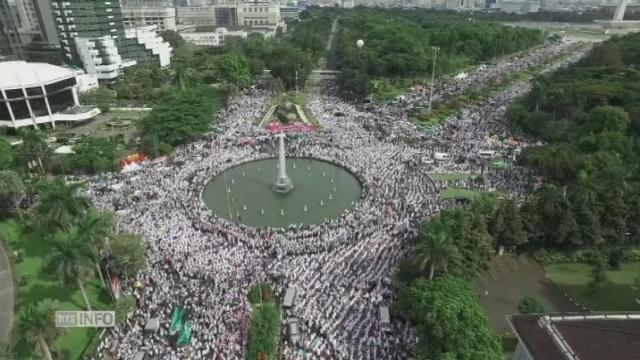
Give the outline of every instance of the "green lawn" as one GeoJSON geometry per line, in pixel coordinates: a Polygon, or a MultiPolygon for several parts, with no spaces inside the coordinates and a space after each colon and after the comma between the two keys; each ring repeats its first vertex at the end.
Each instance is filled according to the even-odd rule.
{"type": "Polygon", "coordinates": [[[474,173],[442,173],[440,174],[434,174],[431,176],[434,181],[454,181],[466,179],[471,177],[475,177],[479,175],[480,174],[474,173]]]}
{"type": "Polygon", "coordinates": [[[640,262],[631,262],[621,266],[620,271],[606,271],[605,275],[609,281],[601,285],[595,293],[591,294],[588,285],[591,280],[591,266],[580,263],[562,263],[549,265],[544,268],[549,278],[565,292],[579,303],[590,310],[599,311],[640,311],[640,304],[635,300],[640,298],[640,289],[633,288],[633,282],[640,274],[640,262]]]}
{"type": "Polygon", "coordinates": [[[272,360],[277,359],[278,347],[281,325],[281,317],[277,298],[272,297],[271,289],[264,285],[260,287],[256,285],[250,291],[248,297],[252,309],[250,330],[247,348],[246,359],[260,359],[262,354],[266,355],[265,359],[272,360]],[[268,289],[269,298],[264,298],[260,300],[265,289],[268,289]]]}
{"type": "MultiPolygon", "coordinates": [[[[0,236],[4,238],[12,251],[20,250],[24,251],[25,256],[23,261],[15,264],[16,278],[27,275],[29,279],[28,283],[18,288],[18,304],[22,305],[46,298],[50,298],[60,302],[60,310],[84,310],[84,302],[78,290],[64,286],[41,271],[44,258],[47,254],[47,247],[42,237],[38,233],[24,234],[20,226],[13,222],[2,222],[0,226],[0,236]]],[[[73,328],[59,338],[54,346],[68,353],[68,359],[73,360],[80,358],[89,342],[97,330],[86,328],[73,328]]],[[[112,309],[108,295],[100,289],[99,279],[85,285],[93,310],[101,310],[112,309]]],[[[28,358],[33,347],[19,348],[19,358],[28,358]]]]}
{"type": "Polygon", "coordinates": [[[489,192],[483,191],[479,191],[462,188],[448,188],[446,189],[442,189],[439,193],[440,199],[465,198],[473,200],[479,197],[484,194],[494,195],[497,196],[502,195],[502,193],[498,191],[489,192]]]}

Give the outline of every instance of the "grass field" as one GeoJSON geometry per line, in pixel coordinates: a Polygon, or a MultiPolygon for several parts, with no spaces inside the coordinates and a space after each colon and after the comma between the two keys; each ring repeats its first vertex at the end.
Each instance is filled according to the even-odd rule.
{"type": "Polygon", "coordinates": [[[281,325],[281,317],[277,298],[272,297],[272,291],[266,284],[261,287],[256,285],[250,291],[248,298],[251,305],[251,324],[247,349],[246,359],[260,359],[277,360],[278,347],[281,325]],[[267,298],[263,297],[266,293],[270,294],[267,298]]]}
{"type": "MultiPolygon", "coordinates": [[[[43,261],[48,252],[43,238],[38,233],[24,234],[20,226],[12,222],[2,222],[0,226],[0,236],[4,238],[12,251],[22,250],[25,256],[23,261],[15,264],[16,278],[20,279],[23,275],[29,278],[28,283],[18,288],[18,302],[20,306],[46,298],[57,300],[60,304],[59,310],[85,310],[82,296],[78,290],[62,285],[54,279],[50,278],[42,270],[43,261]]],[[[70,330],[58,339],[52,349],[57,348],[69,354],[67,359],[74,360],[79,359],[92,338],[96,334],[96,330],[85,328],[75,328],[70,330]]],[[[93,310],[104,310],[111,309],[108,294],[101,290],[99,280],[95,280],[85,286],[93,310]]],[[[32,346],[25,346],[18,349],[19,353],[18,359],[31,358],[32,346]]]]}
{"type": "Polygon", "coordinates": [[[480,175],[476,173],[443,173],[441,174],[435,174],[431,175],[432,179],[435,181],[453,181],[466,179],[472,177],[474,177],[480,175]]]}
{"type": "Polygon", "coordinates": [[[484,194],[486,194],[498,196],[502,194],[498,191],[489,192],[483,191],[479,191],[461,188],[449,188],[443,189],[439,192],[440,199],[444,199],[463,198],[470,199],[472,200],[477,198],[484,194]]]}
{"type": "Polygon", "coordinates": [[[619,271],[605,271],[608,282],[599,286],[595,293],[591,293],[588,285],[591,280],[591,266],[579,263],[562,263],[549,265],[544,267],[545,271],[551,280],[566,293],[582,305],[593,311],[640,311],[640,305],[635,299],[640,299],[640,289],[634,288],[633,284],[636,278],[640,276],[640,262],[631,262],[621,266],[619,271]]]}

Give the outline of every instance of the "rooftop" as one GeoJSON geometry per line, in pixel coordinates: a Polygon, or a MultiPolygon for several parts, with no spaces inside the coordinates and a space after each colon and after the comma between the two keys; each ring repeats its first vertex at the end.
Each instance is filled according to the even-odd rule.
{"type": "Polygon", "coordinates": [[[8,61],[4,62],[0,62],[0,88],[15,88],[23,86],[27,87],[40,85],[70,78],[75,76],[74,72],[66,68],[45,63],[41,63],[20,61],[8,61]]]}
{"type": "Polygon", "coordinates": [[[534,359],[547,360],[636,360],[640,351],[640,314],[601,314],[603,315],[573,316],[513,315],[509,319],[518,336],[534,359]]]}

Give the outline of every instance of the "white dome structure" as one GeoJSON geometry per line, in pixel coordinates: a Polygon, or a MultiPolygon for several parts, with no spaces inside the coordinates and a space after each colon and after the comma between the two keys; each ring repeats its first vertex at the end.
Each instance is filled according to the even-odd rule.
{"type": "Polygon", "coordinates": [[[90,119],[100,112],[97,108],[78,107],[76,75],[73,71],[65,68],[45,63],[28,63],[24,61],[9,61],[0,63],[0,126],[16,128],[27,126],[33,126],[37,128],[39,124],[48,124],[55,128],[55,121],[81,121],[90,119]]]}

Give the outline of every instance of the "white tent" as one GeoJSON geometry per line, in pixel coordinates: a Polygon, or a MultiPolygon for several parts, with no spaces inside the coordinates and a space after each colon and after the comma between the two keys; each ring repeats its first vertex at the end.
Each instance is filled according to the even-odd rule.
{"type": "Polygon", "coordinates": [[[73,147],[69,145],[64,145],[55,149],[54,152],[56,154],[74,154],[73,147]]]}
{"type": "Polygon", "coordinates": [[[121,171],[121,173],[129,173],[141,170],[144,167],[137,163],[133,163],[125,165],[121,171]]]}
{"type": "Polygon", "coordinates": [[[466,78],[467,77],[467,73],[463,72],[462,72],[458,74],[454,77],[457,80],[461,80],[466,78]]]}

